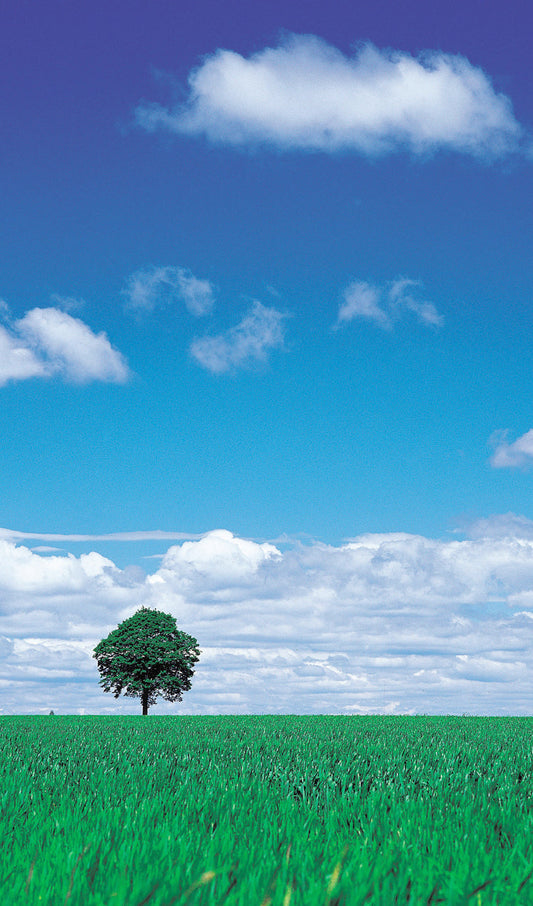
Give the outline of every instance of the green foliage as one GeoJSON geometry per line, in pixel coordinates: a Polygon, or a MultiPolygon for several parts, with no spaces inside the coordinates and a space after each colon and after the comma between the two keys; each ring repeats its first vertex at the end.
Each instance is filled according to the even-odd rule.
{"type": "Polygon", "coordinates": [[[194,664],[198,661],[200,653],[196,639],[177,629],[176,620],[172,615],[144,607],[124,621],[95,647],[94,653],[101,676],[100,683],[106,692],[112,691],[116,698],[123,692],[126,696],[141,697],[144,715],[150,707],[160,695],[169,701],[181,701],[183,692],[190,690],[194,664]]]}
{"type": "Polygon", "coordinates": [[[533,718],[313,717],[275,716],[241,717],[153,717],[148,723],[140,717],[47,717],[0,717],[0,816],[3,830],[0,852],[0,901],[8,906],[113,906],[391,906],[437,906],[517,906],[533,903],[533,718]]]}

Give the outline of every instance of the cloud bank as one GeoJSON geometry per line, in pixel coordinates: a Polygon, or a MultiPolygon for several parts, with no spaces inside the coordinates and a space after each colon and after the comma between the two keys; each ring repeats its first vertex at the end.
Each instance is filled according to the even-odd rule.
{"type": "Polygon", "coordinates": [[[396,322],[411,312],[421,324],[427,327],[440,327],[443,321],[434,304],[426,300],[416,298],[420,282],[400,277],[386,286],[378,287],[363,281],[352,281],[344,291],[335,326],[337,328],[348,322],[360,318],[370,321],[381,328],[390,330],[396,322]]]}
{"type": "Polygon", "coordinates": [[[137,312],[145,311],[150,312],[161,305],[176,303],[184,303],[189,312],[195,316],[201,316],[210,312],[214,304],[214,289],[209,280],[196,278],[188,269],[174,266],[166,266],[142,269],[130,275],[122,291],[128,309],[137,312]]]}
{"type": "Polygon", "coordinates": [[[479,522],[465,540],[437,540],[405,534],[362,535],[336,547],[315,542],[282,550],[270,543],[253,542],[219,529],[199,539],[170,546],[157,571],[146,576],[136,569],[121,569],[97,552],[79,556],[48,556],[4,539],[0,540],[0,680],[2,712],[47,712],[138,713],[138,701],[108,697],[99,688],[95,661],[91,657],[93,646],[143,603],[173,614],[182,628],[198,638],[202,654],[192,688],[180,706],[158,703],[155,713],[395,713],[531,713],[532,698],[530,677],[533,667],[533,534],[530,521],[510,515],[479,522]]]}
{"type": "Polygon", "coordinates": [[[231,372],[254,363],[266,361],[269,351],[282,347],[284,338],[283,320],[286,316],[275,308],[262,305],[259,301],[254,301],[250,309],[239,324],[218,335],[198,338],[193,341],[190,349],[192,357],[203,367],[215,374],[231,372]]]}
{"type": "Polygon", "coordinates": [[[527,468],[533,466],[533,428],[511,443],[508,443],[507,438],[508,431],[496,432],[489,441],[495,448],[490,461],[492,466],[496,468],[527,468]]]}
{"type": "Polygon", "coordinates": [[[523,130],[514,117],[510,99],[495,91],[488,76],[462,56],[429,51],[416,58],[402,51],[380,49],[365,43],[350,58],[318,37],[292,34],[283,39],[277,47],[264,49],[246,58],[237,53],[219,48],[189,75],[189,94],[185,103],[171,108],[143,101],[136,109],[136,123],[150,133],[160,129],[179,134],[205,136],[209,141],[233,145],[266,144],[284,150],[347,151],[375,157],[403,149],[415,154],[426,154],[444,149],[490,159],[518,150],[523,130]]]}
{"type": "Polygon", "coordinates": [[[82,321],[56,308],[35,308],[9,326],[0,326],[0,384],[37,377],[46,378],[58,375],[66,380],[78,383],[97,381],[123,383],[129,378],[129,370],[125,358],[110,343],[105,333],[96,334],[82,321]]]}

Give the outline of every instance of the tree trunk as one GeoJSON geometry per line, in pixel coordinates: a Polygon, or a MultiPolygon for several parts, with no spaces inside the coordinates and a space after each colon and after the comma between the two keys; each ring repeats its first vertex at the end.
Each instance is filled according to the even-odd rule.
{"type": "Polygon", "coordinates": [[[141,698],[142,702],[142,712],[143,716],[149,715],[148,714],[148,690],[143,689],[141,698]]]}

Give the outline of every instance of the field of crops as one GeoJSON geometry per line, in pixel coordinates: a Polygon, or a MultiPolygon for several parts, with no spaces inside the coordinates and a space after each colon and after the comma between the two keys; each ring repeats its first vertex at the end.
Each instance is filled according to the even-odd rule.
{"type": "Polygon", "coordinates": [[[355,906],[359,904],[533,904],[533,718],[332,717],[259,716],[241,717],[0,717],[0,790],[2,833],[0,853],[0,902],[9,906],[36,904],[55,906],[171,906],[217,906],[355,906]]]}

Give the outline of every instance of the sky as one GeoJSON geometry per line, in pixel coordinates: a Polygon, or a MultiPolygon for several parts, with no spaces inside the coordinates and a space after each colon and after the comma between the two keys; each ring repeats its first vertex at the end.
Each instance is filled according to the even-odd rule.
{"type": "Polygon", "coordinates": [[[507,2],[288,0],[76,0],[6,0],[0,13],[2,126],[1,160],[0,330],[0,713],[138,714],[139,701],[106,695],[99,686],[93,646],[143,604],[172,614],[203,651],[190,690],[179,704],[157,703],[152,713],[530,714],[533,709],[533,427],[531,341],[533,330],[533,107],[530,42],[532,15],[528,0],[507,2]]]}

